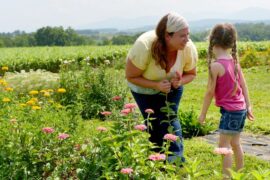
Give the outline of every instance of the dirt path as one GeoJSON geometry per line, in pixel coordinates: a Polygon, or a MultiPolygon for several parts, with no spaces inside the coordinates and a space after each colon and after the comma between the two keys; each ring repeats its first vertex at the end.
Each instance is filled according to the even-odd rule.
{"type": "MultiPolygon", "coordinates": [[[[243,133],[242,132],[241,141],[243,147],[244,153],[255,156],[261,159],[268,161],[270,161],[270,136],[256,135],[254,135],[243,133]]],[[[216,145],[218,141],[218,132],[214,132],[201,138],[207,141],[207,142],[211,144],[216,145]]]]}

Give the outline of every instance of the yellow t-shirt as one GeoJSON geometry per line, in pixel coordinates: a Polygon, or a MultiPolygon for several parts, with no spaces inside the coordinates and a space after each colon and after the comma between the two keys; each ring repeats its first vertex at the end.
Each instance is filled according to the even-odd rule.
{"type": "MultiPolygon", "coordinates": [[[[148,31],[140,36],[136,41],[133,46],[130,50],[127,57],[128,57],[136,67],[144,71],[142,75],[144,78],[155,81],[159,81],[165,79],[169,79],[173,76],[171,75],[178,70],[181,74],[185,71],[191,70],[195,68],[198,57],[196,48],[190,39],[183,50],[178,50],[176,59],[175,63],[172,67],[168,73],[166,73],[166,70],[161,68],[161,66],[156,64],[155,60],[152,57],[151,52],[151,48],[152,44],[156,37],[155,31],[148,31]]],[[[129,82],[129,86],[133,91],[137,92],[135,86],[129,82]]],[[[157,91],[153,91],[153,93],[141,92],[144,94],[153,94],[157,91]]],[[[148,87],[143,89],[149,89],[148,87]]]]}

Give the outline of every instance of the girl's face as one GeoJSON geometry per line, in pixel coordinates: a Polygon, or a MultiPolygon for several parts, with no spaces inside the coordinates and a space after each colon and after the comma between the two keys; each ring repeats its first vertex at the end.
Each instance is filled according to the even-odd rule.
{"type": "Polygon", "coordinates": [[[176,32],[171,36],[168,34],[166,34],[166,40],[167,46],[169,51],[182,50],[186,45],[186,44],[189,40],[189,28],[186,28],[176,32]]]}

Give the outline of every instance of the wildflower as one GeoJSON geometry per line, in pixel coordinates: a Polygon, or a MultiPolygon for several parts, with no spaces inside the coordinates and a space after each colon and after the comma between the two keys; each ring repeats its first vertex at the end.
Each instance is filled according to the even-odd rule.
{"type": "Polygon", "coordinates": [[[31,95],[37,95],[39,92],[37,90],[33,90],[28,93],[31,95]]]}
{"type": "Polygon", "coordinates": [[[10,119],[10,123],[14,124],[18,122],[17,121],[14,117],[14,119],[10,119]]]}
{"type": "Polygon", "coordinates": [[[40,110],[42,108],[39,106],[32,106],[32,110],[40,110]]]}
{"type": "Polygon", "coordinates": [[[101,115],[108,116],[112,114],[112,112],[108,111],[104,111],[100,113],[103,114],[101,115]]]}
{"type": "Polygon", "coordinates": [[[177,141],[178,136],[171,134],[165,134],[164,138],[162,139],[170,140],[171,141],[175,141],[173,142],[177,141]]]}
{"type": "Polygon", "coordinates": [[[115,96],[112,98],[113,101],[117,101],[121,99],[121,96],[115,96]]]}
{"type": "Polygon", "coordinates": [[[145,112],[149,114],[153,114],[154,112],[154,110],[152,109],[146,109],[145,112]]]}
{"type": "Polygon", "coordinates": [[[5,90],[8,91],[12,92],[13,90],[14,89],[10,87],[6,87],[5,90]]]}
{"type": "Polygon", "coordinates": [[[58,135],[58,139],[63,140],[69,138],[69,135],[65,133],[61,133],[58,135]]]}
{"type": "Polygon", "coordinates": [[[222,147],[224,148],[220,147],[222,148],[215,148],[214,151],[215,154],[219,154],[226,155],[233,154],[233,152],[231,148],[222,147]]]}
{"type": "Polygon", "coordinates": [[[123,174],[131,174],[133,171],[133,169],[131,168],[122,168],[120,172],[123,174]]]}
{"type": "Polygon", "coordinates": [[[148,128],[143,124],[139,124],[141,125],[136,125],[133,127],[137,130],[143,131],[148,128]]]}
{"type": "Polygon", "coordinates": [[[66,93],[66,89],[62,88],[60,88],[56,90],[58,91],[56,92],[61,93],[66,93]]]}
{"type": "Polygon", "coordinates": [[[26,104],[31,106],[35,104],[35,101],[31,100],[30,100],[26,102],[26,104]]]}
{"type": "Polygon", "coordinates": [[[75,144],[74,147],[74,149],[78,151],[81,150],[81,145],[79,144],[75,144]]]}
{"type": "Polygon", "coordinates": [[[101,126],[96,129],[101,132],[106,132],[107,130],[107,128],[101,126]]]}
{"type": "Polygon", "coordinates": [[[21,107],[24,107],[28,104],[23,103],[20,104],[21,107]]]}
{"type": "Polygon", "coordinates": [[[8,71],[9,68],[7,66],[3,66],[2,69],[2,71],[8,71]]]}
{"type": "Polygon", "coordinates": [[[42,95],[45,97],[50,97],[50,93],[48,92],[46,92],[42,95]]]}
{"type": "Polygon", "coordinates": [[[10,102],[12,100],[9,98],[4,97],[2,100],[4,102],[10,102]]]}
{"type": "Polygon", "coordinates": [[[131,109],[123,109],[122,111],[121,109],[121,114],[125,116],[129,114],[131,111],[131,109]]]}
{"type": "Polygon", "coordinates": [[[155,153],[157,154],[153,154],[148,157],[148,159],[153,160],[151,161],[156,161],[165,160],[166,158],[165,154],[163,154],[155,153]]]}
{"type": "Polygon", "coordinates": [[[104,64],[109,65],[110,64],[110,60],[104,60],[104,64]]]}
{"type": "Polygon", "coordinates": [[[137,107],[137,104],[135,103],[127,103],[129,104],[125,104],[124,107],[126,109],[132,109],[137,107]]]}
{"type": "Polygon", "coordinates": [[[38,99],[36,98],[31,98],[30,101],[37,102],[38,102],[38,99]]]}
{"type": "Polygon", "coordinates": [[[54,132],[54,129],[50,127],[46,127],[42,128],[42,131],[47,134],[50,134],[54,132]]]}

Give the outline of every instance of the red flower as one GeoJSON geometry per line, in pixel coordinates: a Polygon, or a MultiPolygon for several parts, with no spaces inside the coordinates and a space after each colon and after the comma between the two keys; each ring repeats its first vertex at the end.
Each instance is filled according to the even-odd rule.
{"type": "Polygon", "coordinates": [[[112,98],[113,101],[117,101],[121,99],[121,96],[115,96],[112,98]]]}

